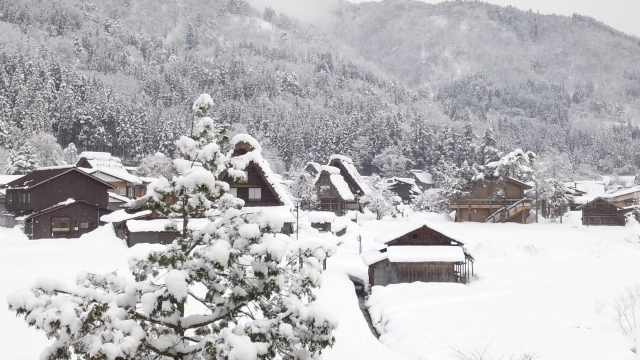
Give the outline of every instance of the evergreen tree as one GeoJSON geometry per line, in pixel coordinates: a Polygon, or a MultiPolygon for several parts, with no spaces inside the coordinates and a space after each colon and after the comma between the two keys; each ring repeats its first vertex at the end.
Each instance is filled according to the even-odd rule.
{"type": "Polygon", "coordinates": [[[151,206],[175,222],[174,228],[181,228],[180,235],[173,243],[142,258],[130,259],[133,280],[111,273],[104,275],[81,273],[77,279],[77,289],[56,282],[43,280],[30,289],[9,298],[9,308],[55,341],[43,354],[42,359],[157,359],[161,360],[230,359],[317,359],[324,348],[334,343],[332,332],[337,323],[316,304],[313,289],[318,286],[327,249],[306,245],[304,241],[296,242],[295,252],[287,251],[294,246],[283,237],[264,236],[270,225],[249,223],[242,213],[243,201],[228,193],[229,185],[219,180],[223,172],[232,176],[243,174],[219,148],[226,141],[225,126],[216,124],[206,114],[214,104],[206,93],[194,103],[193,110],[197,117],[190,137],[183,136],[176,142],[183,158],[175,160],[179,173],[171,179],[162,178],[150,186],[151,206]],[[202,230],[194,231],[189,228],[189,220],[195,215],[208,217],[209,222],[202,230]],[[299,266],[298,261],[304,261],[304,267],[299,266]]]}
{"type": "Polygon", "coordinates": [[[64,160],[67,164],[72,165],[76,163],[78,159],[78,155],[77,150],[74,144],[75,143],[69,143],[69,145],[63,150],[63,154],[64,160]]]}
{"type": "Polygon", "coordinates": [[[30,146],[33,150],[34,156],[37,159],[38,165],[44,167],[61,165],[65,164],[65,162],[62,148],[57,142],[54,136],[44,133],[37,133],[29,138],[27,141],[30,146]]]}
{"type": "Polygon", "coordinates": [[[482,139],[480,147],[478,153],[478,164],[483,165],[497,160],[501,157],[501,153],[497,147],[497,141],[495,137],[493,128],[489,127],[486,131],[482,139]]]}
{"type": "Polygon", "coordinates": [[[38,166],[33,149],[27,144],[20,147],[17,151],[11,150],[7,164],[5,167],[5,173],[9,175],[22,175],[27,174],[37,169],[38,166]]]}

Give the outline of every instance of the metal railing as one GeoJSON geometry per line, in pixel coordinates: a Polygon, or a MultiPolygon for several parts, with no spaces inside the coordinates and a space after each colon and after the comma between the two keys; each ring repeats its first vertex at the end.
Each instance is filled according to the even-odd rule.
{"type": "Polygon", "coordinates": [[[500,221],[503,213],[506,213],[506,219],[508,219],[514,215],[515,215],[527,208],[532,208],[532,201],[529,199],[522,199],[510,205],[505,208],[501,208],[489,216],[486,221],[488,223],[500,221]]]}

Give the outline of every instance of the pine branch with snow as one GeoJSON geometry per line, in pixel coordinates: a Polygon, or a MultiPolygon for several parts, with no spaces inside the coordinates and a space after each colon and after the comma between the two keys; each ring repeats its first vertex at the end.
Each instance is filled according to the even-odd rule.
{"type": "MultiPolygon", "coordinates": [[[[334,344],[333,331],[337,325],[335,320],[315,303],[314,289],[319,286],[323,261],[334,249],[326,245],[305,241],[292,242],[287,236],[265,236],[267,229],[250,222],[242,214],[243,201],[228,194],[229,184],[218,180],[219,175],[233,166],[216,141],[224,138],[218,127],[206,115],[195,119],[193,137],[183,137],[177,142],[186,163],[171,180],[160,178],[150,189],[153,204],[170,217],[182,218],[182,232],[173,243],[142,258],[132,258],[129,263],[133,280],[112,273],[101,275],[86,272],[78,275],[75,289],[53,280],[41,279],[30,289],[12,295],[9,299],[9,308],[52,339],[53,343],[43,354],[42,359],[133,359],[150,358],[162,360],[228,359],[245,360],[268,359],[320,359],[323,349],[334,344]],[[194,231],[188,228],[189,219],[195,214],[203,214],[210,220],[203,230],[194,231]],[[195,164],[198,159],[203,166],[195,164]]],[[[193,109],[201,115],[205,115],[208,104],[193,109]]]]}

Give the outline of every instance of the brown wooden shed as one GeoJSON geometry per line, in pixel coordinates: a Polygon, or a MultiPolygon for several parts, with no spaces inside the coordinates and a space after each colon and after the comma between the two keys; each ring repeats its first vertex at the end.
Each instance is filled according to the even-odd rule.
{"type": "Polygon", "coordinates": [[[599,197],[579,207],[578,210],[582,210],[582,224],[589,226],[625,226],[625,213],[628,211],[616,204],[602,197],[599,197]]]}
{"type": "Polygon", "coordinates": [[[409,225],[403,222],[402,227],[399,231],[380,236],[376,240],[387,247],[380,250],[371,250],[361,254],[368,267],[369,282],[370,286],[413,282],[417,281],[426,282],[448,282],[467,283],[473,274],[473,267],[474,259],[464,248],[464,244],[426,224],[417,224],[409,225]]]}

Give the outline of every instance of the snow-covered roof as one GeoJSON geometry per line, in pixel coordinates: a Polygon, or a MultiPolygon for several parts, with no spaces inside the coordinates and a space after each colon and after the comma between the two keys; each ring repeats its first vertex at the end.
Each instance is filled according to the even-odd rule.
{"type": "Polygon", "coordinates": [[[640,193],[640,186],[636,186],[631,188],[615,192],[616,193],[607,194],[602,197],[613,200],[623,200],[626,198],[633,198],[636,194],[640,193]]]}
{"type": "Polygon", "coordinates": [[[414,175],[416,179],[422,183],[431,185],[434,184],[432,176],[428,171],[423,170],[414,169],[409,171],[414,175]]]}
{"type": "Polygon", "coordinates": [[[435,231],[456,241],[461,244],[463,244],[454,238],[456,237],[450,235],[445,231],[431,223],[428,223],[423,220],[417,220],[413,221],[398,221],[396,226],[392,229],[390,231],[386,231],[375,236],[374,240],[382,244],[386,244],[401,237],[422,227],[425,226],[435,231]]]}
{"type": "Polygon", "coordinates": [[[235,148],[238,144],[243,143],[249,144],[252,148],[254,150],[260,152],[262,151],[262,148],[258,141],[253,137],[247,134],[237,134],[231,139],[230,144],[235,148]]]}
{"type": "Polygon", "coordinates": [[[396,186],[401,184],[405,184],[411,187],[411,192],[415,194],[421,194],[421,190],[420,189],[416,184],[415,179],[411,178],[392,177],[394,178],[392,178],[386,179],[386,184],[387,188],[392,188],[396,186]]]}
{"type": "Polygon", "coordinates": [[[98,168],[85,168],[79,167],[77,168],[86,173],[94,176],[108,182],[113,180],[108,177],[114,178],[125,181],[131,183],[138,184],[142,184],[142,180],[136,176],[128,173],[104,167],[98,168]],[[107,175],[102,177],[102,174],[107,175]]]}
{"type": "Polygon", "coordinates": [[[334,155],[336,154],[330,156],[329,163],[328,165],[330,165],[335,161],[339,162],[344,168],[347,173],[346,175],[350,177],[360,189],[362,191],[362,195],[367,195],[371,193],[371,189],[359,173],[355,167],[351,158],[341,155],[334,155]]]}
{"type": "Polygon", "coordinates": [[[348,185],[344,179],[342,175],[336,174],[330,174],[330,180],[332,184],[336,189],[339,195],[342,200],[350,201],[355,199],[355,198],[348,185]]]}
{"type": "Polygon", "coordinates": [[[8,183],[18,179],[25,175],[0,175],[0,186],[8,183]]]}
{"type": "MultiPolygon", "coordinates": [[[[69,206],[78,203],[83,203],[94,207],[98,207],[98,205],[89,203],[85,201],[81,200],[77,200],[70,198],[66,200],[44,209],[43,209],[28,215],[24,216],[21,220],[27,220],[55,210],[69,206]]],[[[109,211],[106,208],[105,211],[109,211]]]]}
{"type": "Polygon", "coordinates": [[[132,200],[124,196],[116,194],[112,192],[108,192],[109,200],[109,202],[118,202],[123,203],[121,202],[127,203],[132,200]]]}
{"type": "Polygon", "coordinates": [[[585,194],[581,196],[576,196],[573,200],[574,204],[585,204],[593,200],[598,197],[601,197],[605,196],[605,186],[603,181],[574,181],[576,182],[569,183],[578,190],[584,192],[585,194]]]}
{"type": "Polygon", "coordinates": [[[387,259],[387,253],[376,250],[369,250],[360,254],[363,260],[366,265],[370,265],[386,259],[387,259]]]}
{"type": "Polygon", "coordinates": [[[465,262],[465,254],[463,248],[459,246],[390,246],[387,250],[387,256],[389,261],[394,263],[403,262],[465,262]]]}
{"type": "Polygon", "coordinates": [[[108,223],[119,222],[138,218],[146,216],[152,213],[150,210],[145,210],[131,214],[126,212],[124,209],[121,209],[109,214],[101,216],[100,221],[108,223]]]}
{"type": "Polygon", "coordinates": [[[65,167],[47,167],[37,169],[6,184],[6,188],[13,189],[26,189],[33,188],[42,184],[59,176],[61,176],[69,172],[75,171],[93,180],[104,184],[109,188],[114,188],[114,186],[96,177],[86,173],[73,166],[65,167]]]}
{"type": "Polygon", "coordinates": [[[306,214],[308,220],[312,223],[328,223],[333,222],[336,217],[335,213],[328,211],[310,211],[310,212],[306,214]]]}
{"type": "Polygon", "coordinates": [[[123,165],[120,158],[113,156],[107,152],[97,152],[85,151],[80,153],[78,157],[80,159],[85,158],[93,168],[108,169],[120,172],[129,173],[123,165]]]}
{"type": "Polygon", "coordinates": [[[250,144],[254,149],[244,154],[231,157],[231,162],[235,169],[246,169],[251,163],[260,169],[265,180],[278,198],[282,205],[293,206],[291,199],[281,182],[281,177],[273,173],[269,164],[263,157],[261,153],[261,147],[254,138],[246,134],[237,134],[232,140],[232,144],[236,140],[236,144],[241,142],[250,144]]]}

